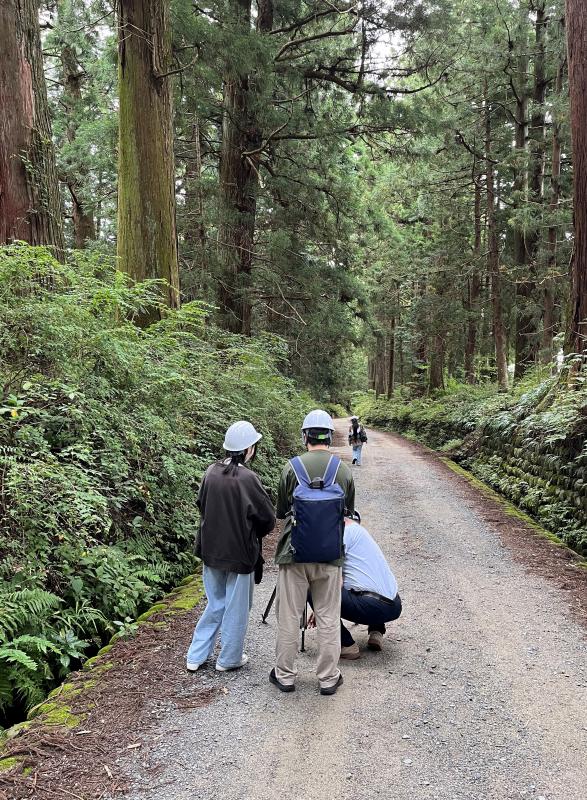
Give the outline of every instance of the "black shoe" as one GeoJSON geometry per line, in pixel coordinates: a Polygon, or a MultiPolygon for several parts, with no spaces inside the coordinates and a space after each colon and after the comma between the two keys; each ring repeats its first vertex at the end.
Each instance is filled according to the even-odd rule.
{"type": "Polygon", "coordinates": [[[295,691],[295,685],[291,684],[285,684],[279,681],[276,676],[274,667],[269,674],[269,678],[270,682],[277,686],[281,691],[287,693],[295,691]]]}
{"type": "Polygon", "coordinates": [[[320,688],[320,695],[334,695],[339,687],[343,684],[343,677],[341,672],[338,680],[333,686],[322,688],[320,688]]]}
{"type": "Polygon", "coordinates": [[[356,458],[353,458],[352,463],[354,465],[356,464],[357,460],[356,458]]]}

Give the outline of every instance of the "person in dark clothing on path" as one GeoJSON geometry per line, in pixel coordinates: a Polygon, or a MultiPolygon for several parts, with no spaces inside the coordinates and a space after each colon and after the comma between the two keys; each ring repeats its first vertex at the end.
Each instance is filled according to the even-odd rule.
{"type": "Polygon", "coordinates": [[[196,551],[203,562],[203,577],[208,603],[196,627],[187,655],[187,668],[191,673],[197,670],[211,657],[219,631],[221,636],[221,649],[216,664],[216,670],[223,672],[244,666],[249,660],[243,649],[253,595],[254,570],[260,555],[260,539],[275,528],[275,516],[272,502],[256,474],[246,466],[254,457],[257,445],[262,437],[249,422],[240,421],[233,424],[226,433],[224,448],[227,452],[227,459],[210,465],[203,478],[197,502],[202,517],[196,551]]]}
{"type": "Polygon", "coordinates": [[[362,449],[367,440],[367,435],[363,426],[361,425],[357,416],[352,416],[350,421],[351,421],[348,438],[349,444],[352,448],[352,452],[353,456],[352,461],[353,465],[361,466],[362,449]]]}

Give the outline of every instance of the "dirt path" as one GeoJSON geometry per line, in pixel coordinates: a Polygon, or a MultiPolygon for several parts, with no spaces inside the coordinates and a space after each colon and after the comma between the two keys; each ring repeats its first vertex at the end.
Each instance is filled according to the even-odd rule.
{"type": "MultiPolygon", "coordinates": [[[[255,598],[247,649],[252,662],[240,672],[221,676],[209,668],[186,678],[195,690],[221,689],[209,705],[178,714],[171,709],[160,715],[155,729],[131,758],[120,759],[133,776],[134,788],[124,796],[137,800],[326,800],[343,797],[395,800],[498,800],[525,797],[553,800],[585,800],[587,783],[587,665],[584,633],[563,590],[513,557],[479,506],[477,494],[429,453],[396,437],[372,432],[361,469],[355,469],[358,502],[364,522],[381,545],[397,575],[405,611],[400,621],[390,627],[382,655],[365,651],[361,660],[343,664],[345,684],[335,697],[319,697],[313,670],[315,637],[308,635],[308,652],[300,657],[298,691],[284,696],[267,683],[274,645],[275,622],[262,626],[259,618],[272,588],[274,576],[270,571],[255,598]]],[[[176,651],[169,663],[169,670],[182,670],[184,652],[176,651]]],[[[367,636],[361,629],[355,638],[363,645],[367,636]]]]}

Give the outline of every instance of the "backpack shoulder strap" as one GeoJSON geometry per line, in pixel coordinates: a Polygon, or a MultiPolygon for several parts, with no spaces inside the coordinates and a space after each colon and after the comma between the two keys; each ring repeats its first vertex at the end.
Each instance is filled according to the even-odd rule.
{"type": "Polygon", "coordinates": [[[335,481],[336,477],[341,461],[337,456],[333,455],[330,459],[325,470],[323,478],[324,486],[329,488],[335,481]]]}
{"type": "Polygon", "coordinates": [[[299,484],[309,486],[311,482],[307,471],[300,457],[296,456],[290,460],[290,464],[295,474],[299,484]]]}

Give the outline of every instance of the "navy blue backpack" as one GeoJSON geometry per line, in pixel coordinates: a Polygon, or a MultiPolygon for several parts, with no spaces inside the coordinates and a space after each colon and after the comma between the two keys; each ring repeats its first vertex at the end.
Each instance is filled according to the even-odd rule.
{"type": "Polygon", "coordinates": [[[335,480],[341,461],[337,456],[331,456],[323,477],[311,480],[300,457],[293,458],[290,463],[299,482],[293,493],[291,545],[294,561],[298,563],[325,563],[340,559],[344,554],[343,543],[344,525],[345,493],[335,480]]]}

